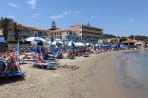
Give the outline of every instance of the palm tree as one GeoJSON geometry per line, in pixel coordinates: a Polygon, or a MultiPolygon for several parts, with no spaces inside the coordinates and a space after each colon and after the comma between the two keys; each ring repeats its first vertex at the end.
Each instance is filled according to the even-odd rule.
{"type": "Polygon", "coordinates": [[[21,26],[21,24],[19,24],[16,22],[15,21],[11,27],[14,31],[15,33],[15,40],[19,40],[19,34],[18,33],[21,26]]]}
{"type": "Polygon", "coordinates": [[[8,30],[11,25],[12,25],[13,21],[12,19],[6,18],[1,17],[0,22],[0,27],[4,30],[2,30],[4,38],[4,40],[7,40],[8,30]]]}

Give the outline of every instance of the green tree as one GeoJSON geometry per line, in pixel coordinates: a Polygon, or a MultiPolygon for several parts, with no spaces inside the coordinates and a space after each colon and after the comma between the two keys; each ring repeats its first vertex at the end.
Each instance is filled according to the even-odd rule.
{"type": "Polygon", "coordinates": [[[1,17],[0,22],[0,26],[3,30],[2,31],[4,38],[4,40],[7,40],[8,32],[9,27],[13,24],[14,21],[12,19],[6,18],[1,17]]]}
{"type": "Polygon", "coordinates": [[[57,27],[55,21],[53,21],[51,27],[51,29],[52,31],[57,29],[57,27]]]}
{"type": "Polygon", "coordinates": [[[116,38],[116,36],[112,34],[103,34],[103,37],[104,39],[109,38],[116,38]]]}
{"type": "Polygon", "coordinates": [[[15,33],[15,40],[19,40],[19,34],[18,33],[21,27],[21,24],[19,24],[16,22],[15,21],[11,27],[15,33]]]}
{"type": "Polygon", "coordinates": [[[135,39],[135,36],[134,35],[130,35],[129,38],[131,39],[135,39]]]}
{"type": "Polygon", "coordinates": [[[118,42],[122,42],[127,40],[127,38],[123,37],[119,39],[121,40],[118,42]]]}

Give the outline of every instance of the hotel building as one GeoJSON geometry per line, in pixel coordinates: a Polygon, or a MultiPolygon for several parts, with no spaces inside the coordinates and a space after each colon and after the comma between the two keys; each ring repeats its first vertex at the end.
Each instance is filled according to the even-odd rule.
{"type": "Polygon", "coordinates": [[[71,36],[75,36],[75,31],[73,31],[69,29],[55,29],[57,30],[49,31],[49,34],[52,39],[53,38],[54,41],[56,38],[62,39],[60,40],[65,40],[67,35],[68,37],[70,35],[71,36]]]}
{"type": "Polygon", "coordinates": [[[85,40],[90,39],[93,41],[97,41],[98,39],[102,39],[103,35],[103,29],[96,27],[93,26],[80,24],[81,25],[75,25],[70,27],[69,29],[73,31],[75,31],[76,36],[78,36],[83,39],[87,39],[85,40]]]}
{"type": "MultiPolygon", "coordinates": [[[[23,25],[22,25],[18,33],[19,33],[19,40],[20,40],[30,37],[37,36],[42,37],[50,35],[48,34],[48,30],[42,28],[34,27],[23,25]]],[[[8,32],[8,40],[15,40],[14,34],[16,33],[11,29],[9,29],[8,32]]]]}

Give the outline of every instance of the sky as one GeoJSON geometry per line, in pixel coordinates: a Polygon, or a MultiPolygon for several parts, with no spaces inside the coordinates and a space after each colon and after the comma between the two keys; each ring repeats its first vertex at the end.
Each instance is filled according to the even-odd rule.
{"type": "Polygon", "coordinates": [[[92,26],[98,27],[103,29],[103,33],[108,34],[112,34],[118,36],[140,35],[148,36],[148,0],[0,0],[0,17],[4,17],[11,18],[15,21],[21,24],[22,24],[35,27],[39,27],[47,29],[49,29],[51,26],[52,21],[56,21],[55,22],[58,28],[68,28],[71,26],[79,24],[88,24],[88,23],[92,26]]]}

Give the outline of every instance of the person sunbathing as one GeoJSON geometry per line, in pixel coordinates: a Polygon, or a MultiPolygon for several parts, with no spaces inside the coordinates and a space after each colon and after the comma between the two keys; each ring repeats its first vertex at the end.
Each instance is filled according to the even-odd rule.
{"type": "Polygon", "coordinates": [[[44,60],[42,54],[38,54],[39,58],[39,59],[42,63],[44,60]]]}
{"type": "Polygon", "coordinates": [[[57,53],[58,57],[62,57],[62,52],[58,51],[57,53]]]}
{"type": "Polygon", "coordinates": [[[70,56],[71,59],[74,58],[74,55],[72,50],[68,50],[70,51],[67,51],[67,57],[65,58],[69,58],[70,56]]]}
{"type": "Polygon", "coordinates": [[[43,58],[45,59],[43,60],[48,60],[50,58],[50,54],[49,56],[48,52],[45,52],[43,58]]]}
{"type": "Polygon", "coordinates": [[[19,71],[21,72],[21,69],[19,65],[18,59],[15,53],[13,52],[11,52],[6,59],[7,59],[7,62],[6,71],[10,71],[14,72],[19,71]]]}
{"type": "Polygon", "coordinates": [[[67,55],[66,58],[68,58],[71,54],[71,52],[69,51],[67,51],[67,55]]]}

